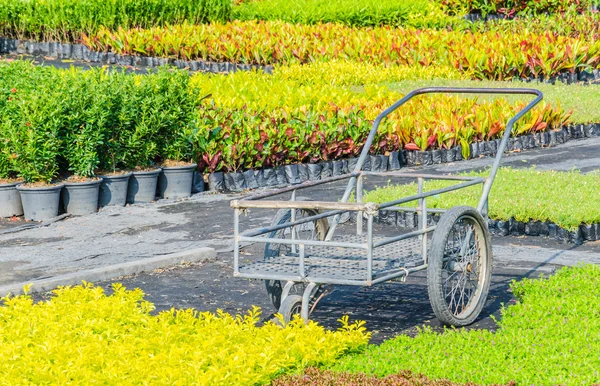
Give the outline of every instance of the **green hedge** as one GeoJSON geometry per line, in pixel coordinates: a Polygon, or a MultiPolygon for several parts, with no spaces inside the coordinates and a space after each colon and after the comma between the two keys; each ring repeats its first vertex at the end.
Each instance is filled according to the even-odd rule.
{"type": "Polygon", "coordinates": [[[408,369],[434,379],[445,378],[455,382],[472,382],[478,384],[502,384],[514,381],[518,385],[588,385],[600,383],[600,359],[598,355],[600,348],[600,267],[592,264],[581,267],[563,268],[547,279],[525,280],[510,285],[518,302],[503,307],[498,331],[480,330],[448,329],[442,334],[435,333],[425,326],[415,338],[403,335],[377,346],[371,346],[364,354],[344,358],[334,366],[334,370],[384,376],[408,369]]]}
{"type": "Polygon", "coordinates": [[[231,16],[231,0],[0,0],[0,36],[4,36],[22,39],[28,38],[51,41],[74,41],[81,38],[81,33],[94,34],[101,25],[110,29],[139,27],[144,28],[169,24],[177,24],[187,21],[193,24],[229,20],[231,16]]]}
{"type": "Polygon", "coordinates": [[[438,5],[428,0],[262,0],[244,2],[233,8],[233,18],[241,20],[281,20],[292,23],[313,24],[324,22],[333,22],[356,26],[375,26],[384,25],[424,27],[442,27],[455,23],[457,19],[450,17],[444,13],[438,5]]]}
{"type": "Polygon", "coordinates": [[[65,173],[88,177],[98,170],[129,169],[148,166],[152,163],[167,159],[190,160],[194,158],[192,144],[197,131],[193,123],[199,98],[190,85],[190,78],[186,72],[161,69],[155,73],[143,76],[128,75],[123,72],[100,69],[86,71],[77,69],[59,70],[49,67],[39,67],[27,62],[17,61],[9,64],[0,62],[0,139],[0,178],[20,177],[29,182],[50,181],[65,173]]]}

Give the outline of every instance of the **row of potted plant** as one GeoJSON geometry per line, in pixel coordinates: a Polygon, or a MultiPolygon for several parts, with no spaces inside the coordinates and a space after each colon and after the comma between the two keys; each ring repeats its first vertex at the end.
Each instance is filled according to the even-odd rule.
{"type": "Polygon", "coordinates": [[[96,210],[98,205],[125,204],[123,193],[129,191],[129,202],[154,200],[160,165],[164,167],[161,189],[162,194],[172,198],[181,194],[171,192],[178,183],[168,179],[170,167],[189,172],[184,192],[191,193],[191,174],[195,166],[191,147],[198,130],[192,124],[200,98],[190,85],[190,77],[186,72],[163,69],[145,76],[136,76],[115,71],[101,70],[86,71],[73,69],[66,71],[45,67],[37,67],[23,61],[0,65],[0,77],[4,80],[0,90],[0,179],[6,197],[12,191],[9,205],[1,205],[12,215],[19,208],[15,190],[19,190],[26,217],[36,220],[56,216],[61,192],[64,207],[68,213],[81,214],[96,210]],[[152,179],[154,186],[146,187],[142,180],[152,179]],[[127,184],[130,172],[134,172],[132,181],[127,184]]]}
{"type": "MultiPolygon", "coordinates": [[[[208,78],[191,77],[184,71],[164,69],[148,75],[134,75],[108,70],[58,70],[22,62],[0,63],[0,76],[7,81],[0,87],[0,167],[0,177],[14,184],[17,177],[22,180],[21,190],[41,187],[56,200],[60,184],[66,184],[63,195],[73,212],[72,199],[83,195],[81,188],[76,191],[72,184],[84,184],[93,192],[118,186],[119,178],[127,171],[136,171],[134,181],[140,180],[142,172],[149,178],[158,175],[157,166],[178,167],[199,162],[199,170],[207,172],[224,171],[230,172],[349,158],[360,152],[375,116],[400,97],[399,93],[381,90],[350,95],[335,94],[334,103],[323,103],[321,99],[301,98],[297,103],[267,104],[254,100],[252,107],[240,106],[239,101],[251,102],[252,98],[243,91],[264,86],[263,81],[254,82],[244,74],[240,82],[226,83],[224,88],[204,87],[202,82],[210,83],[208,78]]],[[[467,159],[471,143],[493,140],[502,135],[507,119],[523,106],[523,102],[510,102],[505,99],[490,101],[471,98],[439,95],[410,101],[398,114],[392,114],[380,128],[371,152],[378,155],[401,150],[428,150],[456,148],[459,144],[467,159]]],[[[561,109],[544,104],[532,111],[513,128],[515,136],[560,128],[570,115],[561,109]]],[[[312,90],[332,88],[329,82],[320,87],[307,85],[312,90]]],[[[99,199],[91,198],[91,207],[96,208],[99,199]]]]}
{"type": "Polygon", "coordinates": [[[174,25],[144,29],[122,29],[112,30],[102,27],[95,35],[82,37],[83,43],[93,51],[110,52],[121,55],[148,55],[188,60],[221,61],[263,65],[301,63],[336,60],[361,61],[390,65],[394,64],[415,66],[450,65],[474,79],[502,80],[516,78],[541,77],[550,78],[564,72],[592,71],[600,65],[600,42],[588,36],[565,36],[549,32],[532,32],[526,23],[518,24],[510,32],[501,30],[468,31],[381,27],[367,28],[355,28],[332,23],[311,25],[290,24],[278,21],[235,21],[223,24],[215,23],[200,26],[188,24],[174,25]]]}
{"type": "Polygon", "coordinates": [[[77,182],[75,178],[71,178],[51,184],[26,184],[22,181],[0,180],[0,201],[3,205],[0,209],[0,217],[23,216],[27,219],[38,221],[52,218],[56,216],[62,211],[74,215],[85,215],[95,212],[100,208],[111,205],[122,206],[129,204],[154,201],[156,197],[171,199],[183,198],[191,195],[193,179],[193,173],[198,165],[191,163],[172,167],[165,166],[145,171],[127,171],[100,176],[93,178],[83,178],[77,182]]]}

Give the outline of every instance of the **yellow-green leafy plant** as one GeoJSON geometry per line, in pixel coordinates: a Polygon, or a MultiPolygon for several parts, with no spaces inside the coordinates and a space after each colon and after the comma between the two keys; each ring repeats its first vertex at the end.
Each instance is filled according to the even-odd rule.
{"type": "Polygon", "coordinates": [[[357,28],[331,23],[311,25],[290,24],[278,21],[235,21],[225,24],[195,25],[185,24],[150,29],[112,30],[101,28],[96,35],[84,38],[84,43],[94,51],[112,51],[119,54],[137,54],[177,58],[257,64],[262,65],[304,63],[335,60],[362,61],[386,65],[404,65],[422,67],[441,65],[451,66],[477,79],[488,79],[499,80],[534,76],[552,77],[560,73],[594,69],[600,64],[600,41],[582,36],[569,37],[551,33],[538,33],[530,31],[524,23],[517,30],[510,33],[499,31],[483,31],[441,30],[389,27],[357,28]]]}
{"type": "Polygon", "coordinates": [[[256,307],[244,314],[232,316],[219,310],[215,313],[173,309],[152,315],[154,305],[143,299],[144,293],[138,289],[130,291],[118,284],[113,285],[111,295],[107,297],[102,288],[85,283],[81,286],[58,288],[50,300],[35,302],[28,296],[4,297],[0,309],[0,373],[4,384],[106,384],[131,385],[148,384],[247,385],[267,384],[278,374],[289,373],[308,366],[329,365],[342,354],[356,351],[365,347],[370,335],[361,322],[349,323],[347,317],[340,318],[341,326],[338,331],[329,331],[313,322],[305,324],[298,318],[285,327],[269,322],[259,327],[260,310],[256,307]]]}

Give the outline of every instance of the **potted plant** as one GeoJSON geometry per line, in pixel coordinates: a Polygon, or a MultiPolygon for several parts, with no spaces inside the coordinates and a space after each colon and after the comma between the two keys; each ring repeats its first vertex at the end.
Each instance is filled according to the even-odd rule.
{"type": "Polygon", "coordinates": [[[104,135],[99,153],[99,169],[94,173],[102,179],[99,191],[98,206],[101,208],[107,206],[125,206],[127,202],[127,195],[130,177],[134,173],[124,170],[125,166],[124,162],[127,150],[121,137],[127,133],[134,117],[132,109],[124,102],[134,89],[132,85],[133,77],[119,72],[110,72],[98,86],[96,96],[101,102],[104,135]]]}
{"type": "Polygon", "coordinates": [[[157,103],[162,106],[162,114],[155,116],[155,125],[160,128],[159,134],[162,160],[161,167],[162,171],[158,181],[158,194],[160,198],[173,199],[183,198],[191,196],[194,174],[198,164],[194,161],[194,145],[202,137],[196,124],[198,113],[197,106],[201,100],[198,96],[198,91],[196,87],[191,87],[189,75],[181,70],[165,74],[160,71],[156,76],[163,92],[159,93],[157,103]]]}
{"type": "Polygon", "coordinates": [[[120,113],[122,118],[119,123],[119,136],[123,152],[121,161],[126,170],[132,170],[132,175],[129,181],[127,195],[127,203],[131,204],[154,201],[156,197],[157,184],[158,176],[161,170],[154,162],[158,155],[157,139],[160,129],[156,121],[163,113],[162,109],[168,106],[161,106],[159,98],[160,86],[156,83],[155,74],[147,76],[134,78],[137,82],[130,82],[126,85],[120,113]]]}
{"type": "Polygon", "coordinates": [[[23,179],[23,183],[17,186],[22,201],[25,218],[37,221],[49,219],[57,216],[59,211],[60,194],[63,184],[54,181],[58,174],[58,156],[61,143],[59,135],[60,127],[60,117],[62,113],[62,96],[57,85],[52,82],[40,82],[36,93],[24,93],[20,95],[16,89],[11,100],[12,106],[4,110],[6,139],[9,143],[14,159],[14,164],[19,176],[23,179]]]}
{"type": "Polygon", "coordinates": [[[17,176],[17,172],[14,163],[16,155],[12,153],[9,146],[8,131],[6,129],[10,123],[3,121],[0,124],[0,218],[4,217],[19,216],[23,215],[23,210],[20,195],[16,187],[21,181],[17,176]]]}
{"type": "Polygon", "coordinates": [[[98,211],[98,204],[99,190],[102,179],[95,176],[94,170],[99,166],[99,152],[104,136],[106,117],[106,96],[102,87],[103,81],[98,71],[88,73],[76,73],[66,77],[63,89],[67,91],[63,100],[64,112],[61,136],[64,140],[62,156],[71,175],[63,181],[65,186],[61,193],[64,212],[74,215],[84,215],[98,211]]]}
{"type": "Polygon", "coordinates": [[[158,189],[159,197],[167,199],[175,199],[189,197],[192,191],[193,176],[198,164],[190,161],[193,159],[193,146],[198,136],[198,128],[191,124],[174,134],[173,139],[167,142],[163,154],[164,160],[161,164],[162,171],[159,176],[158,185],[158,189]]]}

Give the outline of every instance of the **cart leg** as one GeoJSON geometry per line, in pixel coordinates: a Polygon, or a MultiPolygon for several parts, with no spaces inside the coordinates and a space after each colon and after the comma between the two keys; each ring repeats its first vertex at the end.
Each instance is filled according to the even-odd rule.
{"type": "Polygon", "coordinates": [[[308,323],[309,318],[310,306],[310,302],[312,298],[318,289],[319,285],[316,283],[309,283],[306,287],[304,291],[302,299],[302,303],[301,316],[305,323],[308,323]]]}
{"type": "MultiPolygon", "coordinates": [[[[356,199],[357,203],[362,203],[363,197],[363,178],[362,174],[357,178],[356,199]]],[[[357,214],[356,225],[357,223],[357,235],[360,235],[359,236],[363,234],[363,212],[359,211],[357,214]]]]}

